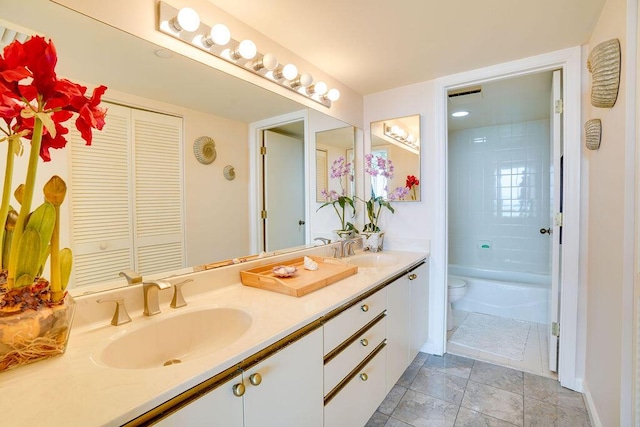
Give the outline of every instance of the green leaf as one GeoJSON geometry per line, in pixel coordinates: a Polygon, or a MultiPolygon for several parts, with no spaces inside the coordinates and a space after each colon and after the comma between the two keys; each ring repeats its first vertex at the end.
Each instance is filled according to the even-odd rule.
{"type": "Polygon", "coordinates": [[[56,214],[54,205],[46,201],[34,211],[30,216],[27,224],[26,229],[34,229],[38,231],[41,240],[40,245],[40,250],[38,259],[42,266],[47,259],[49,250],[48,247],[54,230],[56,214]]]}
{"type": "Polygon", "coordinates": [[[70,276],[72,270],[73,258],[71,249],[65,248],[60,251],[59,259],[61,278],[61,287],[64,292],[69,282],[70,276]]]}
{"type": "Polygon", "coordinates": [[[41,239],[38,231],[33,228],[27,228],[24,232],[20,241],[18,249],[18,257],[15,276],[19,279],[15,283],[15,287],[22,287],[33,283],[33,279],[36,275],[40,266],[39,262],[40,260],[40,245],[41,239]],[[31,282],[25,283],[20,280],[27,280],[21,278],[26,275],[31,277],[31,282]]]}

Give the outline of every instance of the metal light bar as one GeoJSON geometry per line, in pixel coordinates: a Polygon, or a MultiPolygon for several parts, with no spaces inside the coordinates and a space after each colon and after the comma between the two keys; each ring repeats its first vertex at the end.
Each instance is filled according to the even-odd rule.
{"type": "Polygon", "coordinates": [[[159,1],[158,30],[199,49],[233,64],[303,96],[325,106],[330,108],[333,101],[337,100],[341,93],[336,89],[328,89],[324,82],[313,82],[313,78],[308,74],[298,74],[297,68],[292,64],[273,65],[279,63],[273,54],[263,54],[255,50],[255,56],[248,60],[240,54],[239,49],[242,42],[249,55],[254,52],[250,49],[255,49],[255,45],[247,40],[240,42],[232,38],[224,45],[218,45],[214,43],[207,37],[211,31],[211,27],[199,21],[199,27],[192,32],[177,24],[179,10],[164,2],[159,1]],[[295,71],[295,77],[286,72],[295,71]]]}

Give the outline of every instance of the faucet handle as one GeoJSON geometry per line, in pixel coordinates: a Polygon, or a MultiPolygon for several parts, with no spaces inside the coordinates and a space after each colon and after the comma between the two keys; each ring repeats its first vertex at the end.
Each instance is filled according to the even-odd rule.
{"type": "Polygon", "coordinates": [[[123,297],[117,297],[115,298],[105,298],[96,300],[98,303],[115,302],[116,306],[114,314],[110,324],[117,326],[131,322],[132,320],[128,314],[125,306],[123,297]]]}
{"type": "Polygon", "coordinates": [[[125,277],[129,285],[134,284],[141,283],[143,279],[141,275],[138,273],[132,270],[124,270],[119,273],[119,276],[124,277],[125,277]]]}
{"type": "Polygon", "coordinates": [[[193,281],[193,279],[187,279],[183,281],[175,284],[174,285],[174,292],[172,300],[170,304],[170,308],[178,308],[183,307],[187,305],[187,303],[184,298],[182,292],[182,286],[188,283],[193,281]]]}

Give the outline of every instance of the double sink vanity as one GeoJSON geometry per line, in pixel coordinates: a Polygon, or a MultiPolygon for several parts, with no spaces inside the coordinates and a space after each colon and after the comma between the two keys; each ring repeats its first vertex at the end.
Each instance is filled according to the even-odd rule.
{"type": "Polygon", "coordinates": [[[363,426],[427,339],[428,315],[428,254],[404,252],[360,253],[339,261],[358,266],[358,273],[299,298],[241,285],[239,271],[269,263],[282,262],[297,256],[331,257],[332,244],[166,280],[173,284],[192,279],[182,287],[187,306],[170,308],[171,290],[163,290],[158,293],[161,313],[144,317],[141,284],[76,298],[78,306],[69,344],[65,355],[0,374],[5,390],[12,390],[0,400],[0,408],[8,425],[47,425],[91,426],[143,425],[182,426],[213,425],[230,426],[363,426]],[[119,326],[110,325],[113,305],[96,303],[103,298],[123,298],[133,321],[119,326]]]}

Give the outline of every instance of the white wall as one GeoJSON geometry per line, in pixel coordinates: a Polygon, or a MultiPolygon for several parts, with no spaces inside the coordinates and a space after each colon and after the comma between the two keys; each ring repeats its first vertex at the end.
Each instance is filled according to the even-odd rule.
{"type": "Polygon", "coordinates": [[[539,233],[540,228],[550,228],[550,138],[549,119],[454,131],[449,133],[448,213],[449,263],[486,269],[550,274],[550,237],[539,233]]]}
{"type": "Polygon", "coordinates": [[[585,119],[601,118],[603,131],[600,150],[587,152],[589,173],[588,198],[588,229],[589,243],[587,264],[588,268],[587,340],[585,386],[599,422],[606,426],[620,425],[622,338],[622,317],[625,257],[631,255],[625,252],[624,244],[625,234],[634,232],[625,228],[625,160],[626,68],[624,64],[625,56],[626,0],[607,0],[589,43],[589,52],[599,43],[617,37],[621,43],[623,63],[621,84],[616,105],[611,109],[596,108],[590,105],[590,93],[583,93],[583,101],[586,115],[585,119]]]}

